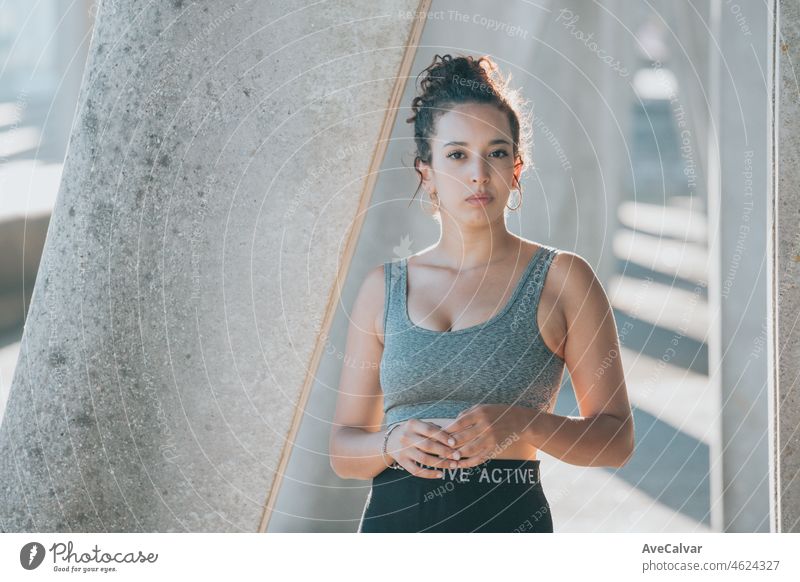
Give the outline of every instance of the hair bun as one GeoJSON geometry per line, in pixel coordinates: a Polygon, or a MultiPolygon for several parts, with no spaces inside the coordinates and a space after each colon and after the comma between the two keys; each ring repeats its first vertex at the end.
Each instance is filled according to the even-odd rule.
{"type": "MultiPolygon", "coordinates": [[[[488,55],[476,59],[470,55],[454,57],[449,54],[442,55],[436,54],[432,63],[417,76],[419,91],[419,95],[412,101],[412,109],[417,115],[420,108],[428,104],[446,99],[452,102],[480,101],[487,102],[502,100],[508,84],[498,73],[497,66],[488,55]],[[418,78],[423,75],[421,82],[418,78]]],[[[411,116],[406,122],[413,122],[415,116],[411,116]]]]}

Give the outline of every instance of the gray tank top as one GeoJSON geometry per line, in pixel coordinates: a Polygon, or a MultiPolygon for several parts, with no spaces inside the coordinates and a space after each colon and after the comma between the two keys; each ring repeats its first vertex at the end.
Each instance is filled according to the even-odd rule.
{"type": "Polygon", "coordinates": [[[386,425],[411,418],[453,418],[474,404],[504,404],[547,409],[560,388],[565,362],[550,350],[542,340],[537,321],[537,310],[542,289],[548,269],[557,250],[543,244],[535,253],[522,275],[508,303],[494,316],[482,323],[462,329],[441,332],[416,326],[407,315],[407,257],[385,263],[384,348],[379,371],[384,403],[384,421],[386,425]]]}

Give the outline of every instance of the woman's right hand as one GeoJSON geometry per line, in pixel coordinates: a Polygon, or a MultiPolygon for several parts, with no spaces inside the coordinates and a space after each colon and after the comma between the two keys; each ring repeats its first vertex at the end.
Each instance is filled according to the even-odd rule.
{"type": "Polygon", "coordinates": [[[448,444],[448,441],[455,442],[451,435],[442,429],[439,425],[418,419],[408,419],[392,430],[387,441],[387,453],[399,464],[415,476],[426,478],[441,478],[442,474],[437,470],[420,467],[417,463],[423,464],[431,467],[445,468],[450,466],[450,461],[460,459],[460,454],[448,444]]]}

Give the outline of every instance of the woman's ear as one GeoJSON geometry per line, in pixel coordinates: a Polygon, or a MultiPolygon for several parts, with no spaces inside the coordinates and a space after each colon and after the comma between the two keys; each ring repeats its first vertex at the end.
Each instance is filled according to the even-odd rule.
{"type": "Polygon", "coordinates": [[[524,166],[524,163],[520,157],[518,157],[515,163],[514,170],[512,185],[512,189],[519,188],[520,184],[519,180],[524,166]]]}
{"type": "Polygon", "coordinates": [[[415,166],[417,170],[421,173],[422,179],[422,184],[425,190],[429,193],[433,190],[432,177],[432,169],[430,165],[417,157],[415,161],[415,166]]]}

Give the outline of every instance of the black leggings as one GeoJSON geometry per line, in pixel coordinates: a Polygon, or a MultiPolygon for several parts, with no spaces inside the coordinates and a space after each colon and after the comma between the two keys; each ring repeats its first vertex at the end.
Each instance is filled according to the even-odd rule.
{"type": "Polygon", "coordinates": [[[372,480],[372,485],[359,527],[359,533],[385,532],[553,532],[553,524],[549,505],[542,489],[539,472],[539,460],[491,459],[475,467],[460,469],[444,469],[444,477],[439,480],[414,476],[404,469],[385,469],[372,480]]]}

